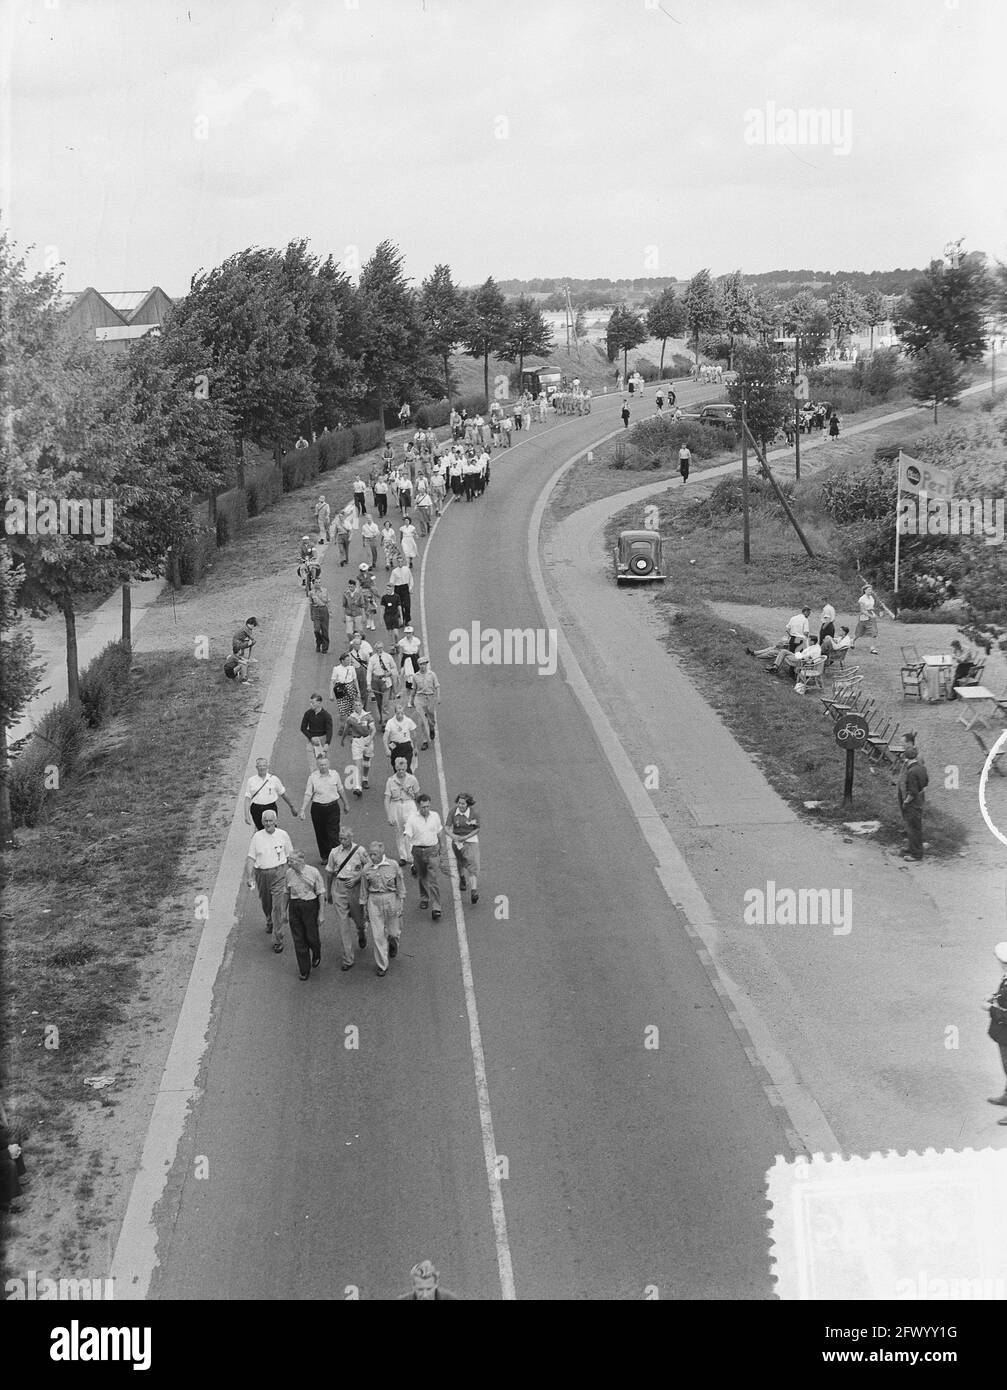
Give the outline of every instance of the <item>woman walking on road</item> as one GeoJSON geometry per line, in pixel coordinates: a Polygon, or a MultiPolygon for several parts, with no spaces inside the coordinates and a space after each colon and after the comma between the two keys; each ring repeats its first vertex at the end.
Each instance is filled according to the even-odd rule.
{"type": "Polygon", "coordinates": [[[460,890],[465,892],[467,885],[471,890],[471,901],[473,905],[479,901],[478,878],[480,867],[479,842],[478,838],[479,822],[474,810],[475,800],[469,793],[462,793],[457,796],[450,824],[451,842],[458,869],[460,890]]]}

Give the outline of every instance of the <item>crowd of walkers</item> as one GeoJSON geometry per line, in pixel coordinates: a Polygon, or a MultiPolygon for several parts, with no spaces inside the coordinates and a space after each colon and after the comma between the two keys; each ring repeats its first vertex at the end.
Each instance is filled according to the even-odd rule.
{"type": "MultiPolygon", "coordinates": [[[[442,917],[441,875],[449,873],[449,854],[454,858],[460,890],[479,903],[480,825],[474,796],[459,792],[443,821],[420,782],[420,758],[438,738],[441,685],[413,623],[414,566],[421,546],[450,500],[472,502],[483,496],[490,482],[490,451],[507,421],[501,408],[490,408],[488,422],[477,417],[452,423],[452,442],[440,448],[432,432],[417,430],[398,455],[390,443],[369,475],[354,478],[353,502],[334,514],[323,494],[313,506],[317,535],[302,535],[295,574],[307,601],[316,655],[329,654],[336,615],[341,621],[337,658],[328,677],[329,706],[322,691],[322,669],[301,721],[308,775],[299,806],[264,758],[245,785],[245,820],[253,829],[246,862],[248,888],[257,892],[274,953],[283,952],[288,922],[300,978],[307,981],[321,962],[321,933],[326,905],[334,909],[343,972],[351,969],[370,932],[375,974],[384,977],[398,952],[407,897],[405,869],[417,882],[419,908],[437,921],[442,917]],[[348,823],[351,798],[364,803],[375,779],[374,763],[383,753],[388,769],[375,778],[389,835],[363,842],[348,823]],[[299,820],[311,819],[319,863],[309,863],[279,823],[280,802],[299,820]],[[323,557],[352,570],[335,609],[322,575],[323,557]]],[[[245,679],[258,623],[251,618],[233,639],[234,658],[246,665],[237,679],[245,679]]],[[[521,401],[522,429],[532,423],[530,405],[521,401]]]]}

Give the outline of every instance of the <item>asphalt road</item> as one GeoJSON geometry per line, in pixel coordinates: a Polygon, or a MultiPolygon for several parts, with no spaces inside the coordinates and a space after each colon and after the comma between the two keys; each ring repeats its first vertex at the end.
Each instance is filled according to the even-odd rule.
{"type": "MultiPolygon", "coordinates": [[[[441,741],[448,796],[471,790],[483,823],[481,901],[464,914],[506,1227],[493,1219],[485,1153],[488,1114],[479,1110],[455,910],[434,925],[410,877],[401,951],[384,980],[373,975],[370,956],[340,974],[331,908],[323,934],[323,967],[307,984],[298,981],[292,948],[273,956],[256,900],[246,901],[220,981],[202,1098],[182,1143],[159,1220],[159,1265],[150,1296],[162,1298],[388,1298],[407,1290],[409,1266],[424,1256],[437,1262],[445,1285],[469,1299],[499,1299],[508,1261],[518,1299],[763,1298],[772,1294],[764,1178],[776,1155],[788,1151],[778,1122],[668,897],[581,708],[559,671],[545,676],[533,666],[452,664],[448,656],[453,628],[538,628],[542,622],[524,560],[531,509],[547,477],[574,452],[617,424],[615,397],[585,416],[544,432],[493,462],[489,492],[471,505],[453,503],[434,535],[425,572],[426,641],[443,688],[441,741]],[[344,1046],[349,1027],[359,1028],[359,1048],[344,1046]]],[[[326,689],[333,656],[317,656],[306,627],[272,764],[298,800],[306,763],[298,725],[312,688],[326,689]]],[[[388,838],[380,797],[387,760],[378,758],[371,788],[349,815],[357,839],[388,838]]],[[[284,807],[279,820],[316,861],[310,823],[292,825],[284,807]]],[[[435,760],[422,754],[419,781],[440,802],[435,760]]],[[[338,593],[345,575],[328,556],[325,581],[338,593]]]]}

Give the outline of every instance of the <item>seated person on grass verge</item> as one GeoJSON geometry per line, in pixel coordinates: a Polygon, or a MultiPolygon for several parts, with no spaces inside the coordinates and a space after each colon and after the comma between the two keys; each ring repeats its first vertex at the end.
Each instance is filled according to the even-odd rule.
{"type": "Polygon", "coordinates": [[[817,640],[809,640],[803,647],[793,652],[782,651],[777,657],[774,670],[778,673],[781,669],[790,675],[791,679],[796,680],[800,668],[817,662],[822,657],[822,649],[817,640]]]}

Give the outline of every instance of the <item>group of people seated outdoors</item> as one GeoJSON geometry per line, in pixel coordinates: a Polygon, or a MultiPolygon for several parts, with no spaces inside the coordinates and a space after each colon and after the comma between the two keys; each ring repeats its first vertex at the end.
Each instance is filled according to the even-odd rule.
{"type": "Polygon", "coordinates": [[[812,608],[805,606],[787,621],[785,638],[771,646],[758,649],[746,648],[748,654],[772,663],[765,668],[770,673],[788,676],[796,682],[802,669],[812,667],[823,661],[826,666],[842,660],[843,654],[851,649],[853,643],[848,626],[840,625],[840,636],[836,636],[836,616],[834,607],[826,599],[816,631],[812,632],[810,622],[812,608]]]}

